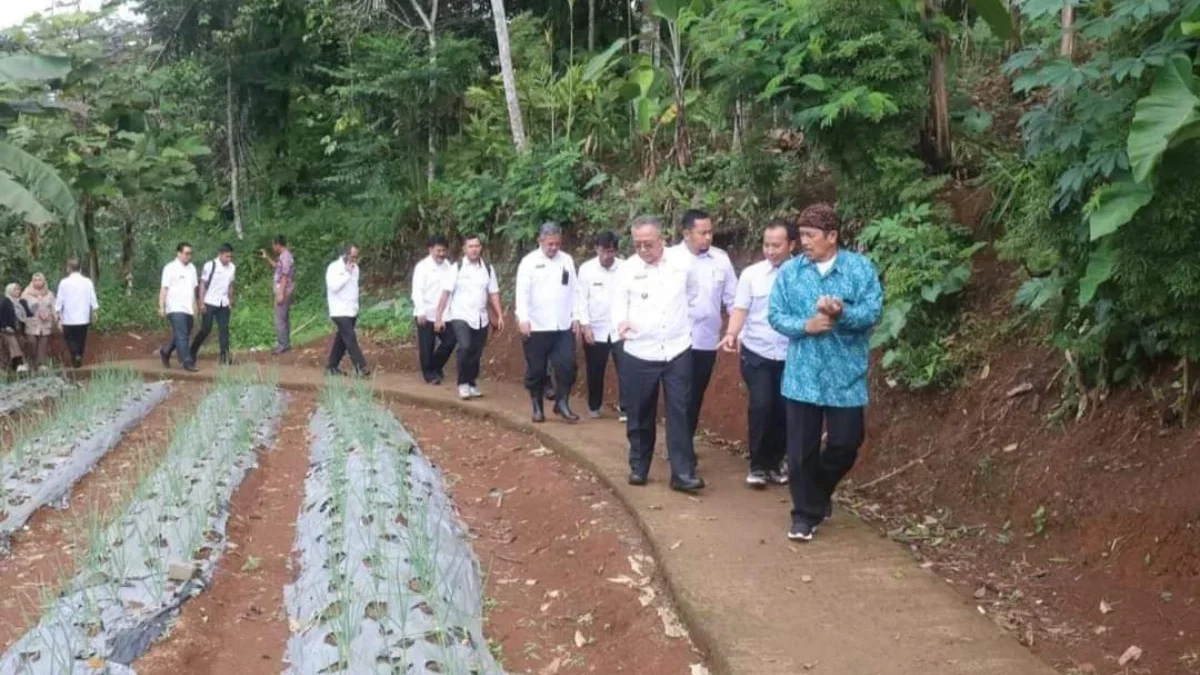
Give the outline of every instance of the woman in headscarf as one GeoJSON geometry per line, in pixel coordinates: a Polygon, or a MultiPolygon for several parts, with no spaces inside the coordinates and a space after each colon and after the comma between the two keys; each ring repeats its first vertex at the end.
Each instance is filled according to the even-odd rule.
{"type": "Polygon", "coordinates": [[[55,297],[42,273],[33,274],[30,284],[20,296],[29,308],[29,316],[25,323],[25,331],[32,354],[31,368],[37,370],[46,368],[49,345],[55,322],[55,297]]]}
{"type": "Polygon", "coordinates": [[[28,306],[21,298],[21,285],[16,283],[10,283],[5,288],[4,296],[0,300],[0,343],[4,346],[8,356],[9,368],[19,373],[28,371],[28,367],[24,362],[24,351],[21,344],[25,322],[30,314],[28,306]]]}

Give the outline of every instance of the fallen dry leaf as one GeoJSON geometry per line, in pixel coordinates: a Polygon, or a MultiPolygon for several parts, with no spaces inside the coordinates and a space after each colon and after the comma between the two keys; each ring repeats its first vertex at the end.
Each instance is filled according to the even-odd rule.
{"type": "Polygon", "coordinates": [[[581,649],[589,643],[589,640],[583,635],[581,631],[575,630],[574,640],[576,647],[581,649]]]}
{"type": "Polygon", "coordinates": [[[1105,600],[1101,599],[1099,607],[1100,611],[1103,615],[1107,615],[1113,611],[1113,607],[1105,600]]]}
{"type": "Polygon", "coordinates": [[[1120,667],[1124,667],[1133,662],[1139,660],[1143,653],[1142,649],[1132,644],[1122,655],[1118,660],[1118,664],[1120,667]]]}
{"type": "Polygon", "coordinates": [[[539,675],[555,675],[559,672],[563,662],[563,657],[559,656],[554,659],[539,671],[539,675]]]}
{"type": "Polygon", "coordinates": [[[702,664],[690,664],[690,675],[710,675],[710,671],[702,664]]]}

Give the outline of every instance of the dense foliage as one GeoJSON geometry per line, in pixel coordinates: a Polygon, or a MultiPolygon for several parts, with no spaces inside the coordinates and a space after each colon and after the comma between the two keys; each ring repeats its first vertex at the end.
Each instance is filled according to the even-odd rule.
{"type": "MultiPolygon", "coordinates": [[[[817,199],[834,199],[885,275],[889,307],[876,339],[892,377],[912,387],[953,385],[965,364],[956,351],[961,297],[969,285],[976,237],[996,235],[999,255],[1019,262],[1030,278],[1016,298],[1027,307],[1052,311],[1053,337],[1088,388],[1126,377],[1153,358],[1200,355],[1200,270],[1188,255],[1200,241],[1187,169],[1200,101],[1193,63],[1200,0],[1125,0],[1080,6],[1067,26],[1055,1],[657,0],[511,0],[499,25],[488,4],[455,0],[139,0],[140,22],[124,24],[111,13],[35,17],[0,40],[0,264],[7,278],[58,267],[67,253],[85,254],[110,306],[120,308],[108,326],[153,321],[143,304],[176,240],[189,238],[203,257],[221,241],[233,240],[242,262],[243,300],[234,322],[246,345],[267,341],[265,267],[249,258],[278,231],[290,235],[300,262],[300,312],[318,315],[321,268],[340,242],[356,240],[376,280],[399,283],[430,233],[481,233],[499,263],[530,246],[539,221],[560,220],[577,246],[596,229],[622,226],[638,211],[674,217],[690,206],[714,212],[721,244],[754,251],[759,225],[817,199]],[[993,232],[960,228],[940,198],[948,181],[976,180],[994,193],[993,232]]],[[[396,332],[403,320],[392,307],[372,320],[396,332]]]]}

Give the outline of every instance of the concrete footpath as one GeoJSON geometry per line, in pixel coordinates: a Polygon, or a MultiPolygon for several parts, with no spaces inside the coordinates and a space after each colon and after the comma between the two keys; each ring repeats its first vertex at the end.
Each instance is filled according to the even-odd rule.
{"type": "MultiPolygon", "coordinates": [[[[589,468],[607,483],[642,526],[683,618],[698,646],[708,653],[713,672],[734,675],[794,675],[808,673],[835,675],[1051,675],[1056,672],[1016,642],[929,571],[921,569],[903,549],[841,510],[811,544],[792,544],[785,539],[790,507],[786,488],[752,491],[744,486],[745,463],[722,450],[700,445],[701,472],[709,487],[696,499],[667,490],[667,462],[657,456],[648,487],[627,486],[625,427],[612,418],[569,424],[553,419],[537,426],[529,422],[528,395],[516,385],[484,381],[484,399],[459,402],[452,386],[432,387],[407,374],[382,374],[373,379],[379,394],[397,401],[435,407],[454,407],[536,436],[543,444],[589,468]]],[[[324,376],[315,369],[283,368],[274,370],[285,388],[310,388],[320,386],[324,376]]],[[[162,369],[157,360],[127,362],[151,377],[166,375],[181,379],[211,379],[212,369],[196,374],[162,369]]]]}

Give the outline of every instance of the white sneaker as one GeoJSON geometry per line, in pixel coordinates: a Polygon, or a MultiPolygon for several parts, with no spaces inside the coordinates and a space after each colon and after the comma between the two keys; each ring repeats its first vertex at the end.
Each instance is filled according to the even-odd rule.
{"type": "Polygon", "coordinates": [[[599,419],[601,416],[601,412],[598,410],[588,410],[588,419],[599,419]]]}
{"type": "Polygon", "coordinates": [[[458,386],[458,392],[459,398],[463,400],[467,400],[472,397],[471,386],[463,384],[458,386]]]}
{"type": "Polygon", "coordinates": [[[624,411],[619,411],[618,420],[619,422],[624,423],[628,421],[628,414],[624,411]]]}
{"type": "Polygon", "coordinates": [[[25,364],[20,364],[16,369],[16,373],[25,373],[29,372],[29,367],[25,364]]]}
{"type": "Polygon", "coordinates": [[[482,392],[478,388],[477,386],[471,385],[469,388],[469,393],[471,398],[478,398],[483,396],[482,392]]]}

